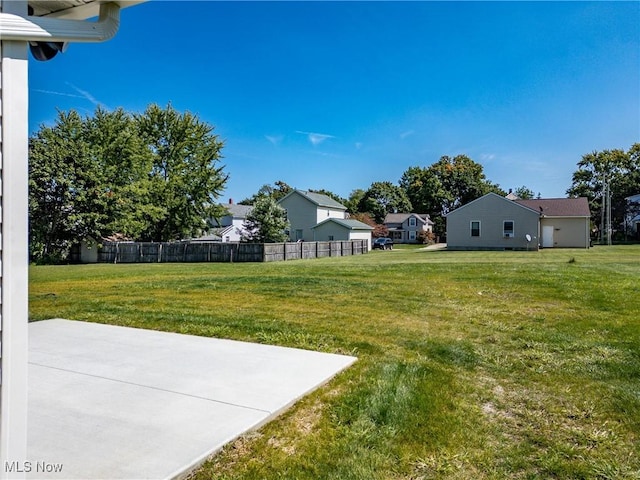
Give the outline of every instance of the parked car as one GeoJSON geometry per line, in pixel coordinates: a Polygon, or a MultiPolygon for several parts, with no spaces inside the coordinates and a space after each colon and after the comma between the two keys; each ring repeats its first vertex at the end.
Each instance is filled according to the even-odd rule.
{"type": "Polygon", "coordinates": [[[372,247],[374,249],[392,250],[393,248],[393,240],[390,238],[382,237],[374,240],[372,247]]]}

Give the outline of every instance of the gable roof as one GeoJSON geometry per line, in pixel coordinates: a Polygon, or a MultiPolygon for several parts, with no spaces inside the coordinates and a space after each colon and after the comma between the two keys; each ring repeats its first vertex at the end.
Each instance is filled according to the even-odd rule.
{"type": "Polygon", "coordinates": [[[277,202],[280,203],[287,198],[295,194],[297,194],[308,200],[318,206],[343,210],[347,210],[345,206],[328,196],[323,194],[311,192],[295,189],[277,202]]]}
{"type": "Polygon", "coordinates": [[[535,210],[525,205],[520,204],[519,201],[515,201],[509,200],[502,196],[492,192],[490,192],[480,197],[453,210],[449,212],[444,215],[446,217],[453,214],[458,212],[477,202],[484,200],[486,198],[493,196],[499,199],[504,202],[506,202],[511,205],[516,205],[524,209],[530,211],[535,210]]]}
{"type": "Polygon", "coordinates": [[[537,211],[542,215],[549,217],[591,217],[588,201],[586,197],[579,197],[577,198],[564,198],[542,199],[516,200],[513,202],[537,211]]]}
{"type": "Polygon", "coordinates": [[[230,204],[221,204],[221,206],[225,208],[229,213],[229,214],[235,218],[239,218],[244,219],[252,211],[254,207],[250,205],[230,204]]]}
{"type": "Polygon", "coordinates": [[[351,219],[328,218],[310,228],[314,229],[326,223],[331,222],[335,223],[351,230],[373,230],[373,227],[366,224],[357,220],[351,219]]]}
{"type": "Polygon", "coordinates": [[[392,223],[403,223],[410,217],[415,217],[420,221],[425,224],[433,224],[433,222],[430,218],[428,214],[408,213],[388,213],[385,217],[383,224],[392,223]]]}

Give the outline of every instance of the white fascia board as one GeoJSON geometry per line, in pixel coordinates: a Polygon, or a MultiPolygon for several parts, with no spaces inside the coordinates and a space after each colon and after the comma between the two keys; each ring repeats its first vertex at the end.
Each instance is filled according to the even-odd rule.
{"type": "Polygon", "coordinates": [[[81,20],[71,20],[55,18],[29,16],[25,17],[8,13],[0,13],[0,40],[35,41],[64,42],[102,42],[110,39],[117,33],[120,21],[120,6],[115,3],[105,3],[100,5],[100,13],[98,22],[89,22],[81,20]]]}
{"type": "MultiPolygon", "coordinates": [[[[95,2],[95,1],[70,8],[50,13],[46,15],[42,15],[42,17],[75,20],[84,20],[99,16],[99,11],[100,5],[104,2],[95,2]]],[[[112,3],[117,4],[121,9],[147,2],[149,0],[119,0],[111,2],[112,3]]]]}

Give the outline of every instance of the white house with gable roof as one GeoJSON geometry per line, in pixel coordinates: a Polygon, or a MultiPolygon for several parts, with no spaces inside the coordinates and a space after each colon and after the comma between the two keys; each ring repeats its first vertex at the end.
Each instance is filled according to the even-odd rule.
{"type": "Polygon", "coordinates": [[[346,207],[327,195],[295,189],[277,202],[286,210],[290,228],[289,237],[290,241],[321,241],[367,239],[370,249],[372,228],[361,222],[346,218],[346,207]]]}
{"type": "Polygon", "coordinates": [[[290,224],[290,241],[314,241],[314,233],[312,228],[319,223],[328,218],[346,219],[346,207],[327,195],[300,190],[295,189],[278,201],[279,205],[287,211],[287,218],[290,224]]]}

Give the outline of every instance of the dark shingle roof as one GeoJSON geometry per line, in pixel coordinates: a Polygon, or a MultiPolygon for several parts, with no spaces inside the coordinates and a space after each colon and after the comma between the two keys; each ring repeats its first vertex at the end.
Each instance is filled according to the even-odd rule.
{"type": "Polygon", "coordinates": [[[539,212],[543,215],[547,216],[568,217],[572,216],[581,217],[590,217],[590,211],[587,198],[583,197],[577,198],[565,198],[543,199],[517,200],[514,202],[539,212]]]}

